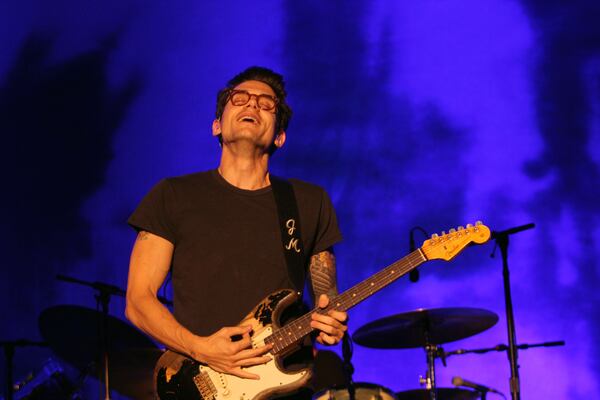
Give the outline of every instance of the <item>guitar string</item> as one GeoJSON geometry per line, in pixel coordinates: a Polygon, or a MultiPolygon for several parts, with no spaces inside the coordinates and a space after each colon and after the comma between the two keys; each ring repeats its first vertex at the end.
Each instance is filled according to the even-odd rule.
{"type": "Polygon", "coordinates": [[[285,349],[289,345],[296,343],[297,339],[301,338],[313,330],[308,323],[313,312],[324,311],[338,307],[337,303],[343,306],[342,309],[347,309],[366,298],[400,277],[415,266],[414,261],[415,255],[420,257],[419,264],[425,260],[419,252],[415,252],[396,262],[385,268],[366,280],[356,285],[333,299],[331,305],[322,310],[315,309],[311,312],[274,332],[277,339],[276,342],[277,347],[276,351],[285,349]],[[400,275],[395,275],[396,271],[393,272],[394,276],[388,272],[398,266],[400,270],[400,275]],[[296,332],[301,333],[300,337],[296,336],[296,332]],[[335,302],[336,307],[332,306],[335,302]],[[356,303],[352,304],[353,300],[356,303]],[[403,266],[402,264],[409,264],[403,266]]]}
{"type": "MultiPolygon", "coordinates": [[[[317,309],[306,316],[283,328],[277,331],[276,338],[278,338],[276,351],[284,349],[309,333],[314,329],[310,325],[310,317],[317,309]]],[[[348,309],[359,301],[361,301],[376,292],[382,287],[381,283],[382,279],[375,279],[370,281],[378,283],[371,286],[358,287],[343,296],[332,299],[332,303],[335,303],[335,307],[333,306],[318,311],[322,312],[334,308],[344,310],[348,309]],[[355,296],[350,297],[350,292],[355,296]]],[[[383,277],[383,281],[387,283],[391,281],[389,278],[383,277]]]]}
{"type": "Polygon", "coordinates": [[[269,337],[265,338],[265,343],[275,342],[274,351],[276,353],[287,348],[312,331],[309,322],[313,313],[319,311],[323,312],[341,306],[342,310],[347,310],[376,292],[405,274],[415,267],[427,260],[418,249],[412,253],[386,267],[371,277],[347,290],[338,296],[332,299],[330,305],[324,309],[320,310],[316,308],[284,327],[280,328],[272,333],[269,337]],[[393,269],[398,267],[398,272],[393,269]],[[297,332],[301,336],[296,336],[297,332]]]}

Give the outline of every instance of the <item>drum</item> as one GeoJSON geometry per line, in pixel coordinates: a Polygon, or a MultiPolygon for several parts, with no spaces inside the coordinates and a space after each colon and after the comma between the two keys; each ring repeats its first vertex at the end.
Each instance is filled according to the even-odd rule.
{"type": "Polygon", "coordinates": [[[79,398],[73,386],[66,376],[61,365],[52,359],[48,359],[40,369],[36,373],[32,373],[22,382],[15,384],[16,390],[13,395],[13,399],[18,400],[22,399],[33,400],[43,400],[47,399],[58,400],[63,400],[79,398]]]}
{"type": "MultiPolygon", "coordinates": [[[[355,400],[396,400],[396,397],[392,391],[382,386],[370,383],[354,383],[355,393],[355,400]]],[[[349,400],[350,398],[347,387],[336,387],[324,390],[317,393],[313,396],[313,400],[349,400]]]]}
{"type": "MultiPolygon", "coordinates": [[[[479,392],[466,389],[454,388],[437,388],[437,400],[477,400],[481,398],[479,392]]],[[[425,389],[415,389],[396,393],[398,400],[430,400],[430,391],[425,389]]]]}

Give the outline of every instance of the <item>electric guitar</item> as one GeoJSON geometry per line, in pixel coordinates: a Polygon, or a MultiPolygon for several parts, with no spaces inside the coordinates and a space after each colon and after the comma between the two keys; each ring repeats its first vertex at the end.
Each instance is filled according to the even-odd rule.
{"type": "Polygon", "coordinates": [[[331,309],[346,311],[399,278],[426,261],[437,259],[449,261],[471,243],[480,244],[489,240],[491,233],[487,226],[479,222],[474,226],[468,225],[440,235],[435,234],[419,248],[360,283],[331,299],[328,307],[321,309],[316,308],[299,318],[284,326],[280,326],[279,319],[285,309],[299,300],[299,293],[289,289],[284,289],[270,294],[247,315],[240,325],[251,325],[253,329],[251,343],[254,348],[273,343],[273,347],[269,355],[273,358],[268,363],[249,367],[247,371],[260,375],[260,380],[247,379],[224,373],[220,373],[201,363],[178,353],[167,350],[157,362],[154,375],[156,394],[161,400],[191,399],[204,400],[261,400],[277,395],[292,393],[308,383],[311,377],[311,369],[289,372],[283,368],[283,358],[296,350],[303,338],[314,330],[310,325],[312,313],[318,312],[324,314],[331,309]]]}

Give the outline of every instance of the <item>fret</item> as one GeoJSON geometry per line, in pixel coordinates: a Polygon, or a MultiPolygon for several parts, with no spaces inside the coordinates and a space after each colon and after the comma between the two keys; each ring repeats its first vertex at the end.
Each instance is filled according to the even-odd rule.
{"type": "Polygon", "coordinates": [[[285,326],[274,331],[269,337],[265,338],[265,343],[274,342],[273,352],[276,354],[283,352],[293,345],[297,343],[305,336],[311,333],[314,329],[310,326],[311,316],[314,312],[326,313],[333,308],[344,312],[385,287],[427,260],[419,248],[408,255],[385,268],[369,278],[347,290],[341,294],[331,299],[329,306],[323,309],[315,309],[285,326]]]}

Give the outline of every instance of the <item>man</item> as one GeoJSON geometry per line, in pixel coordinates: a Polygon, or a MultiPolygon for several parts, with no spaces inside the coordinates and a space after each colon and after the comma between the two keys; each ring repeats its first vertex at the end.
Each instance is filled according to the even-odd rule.
{"type": "MultiPolygon", "coordinates": [[[[216,118],[212,125],[212,133],[219,139],[222,149],[219,167],[215,170],[163,180],[145,197],[128,221],[139,232],[131,255],[127,295],[126,317],[136,326],[174,351],[184,354],[218,371],[250,379],[261,379],[244,368],[269,362],[270,345],[251,349],[250,326],[235,326],[259,301],[275,290],[291,287],[301,291],[303,283],[294,283],[289,275],[283,251],[276,204],[272,193],[268,164],[271,154],[285,144],[287,126],[291,116],[281,75],[262,67],[251,67],[233,78],[218,95],[216,118]],[[157,300],[157,293],[171,267],[174,295],[174,315],[157,300]],[[231,336],[242,338],[234,341],[231,336]]],[[[331,247],[341,239],[332,205],[324,191],[318,187],[301,181],[291,180],[297,202],[304,250],[309,261],[308,271],[317,305],[324,309],[328,304],[330,295],[336,294],[335,259],[331,247]]],[[[346,329],[346,313],[334,310],[324,314],[315,313],[310,325],[319,332],[316,340],[321,344],[334,345],[341,340],[346,329]]]]}

